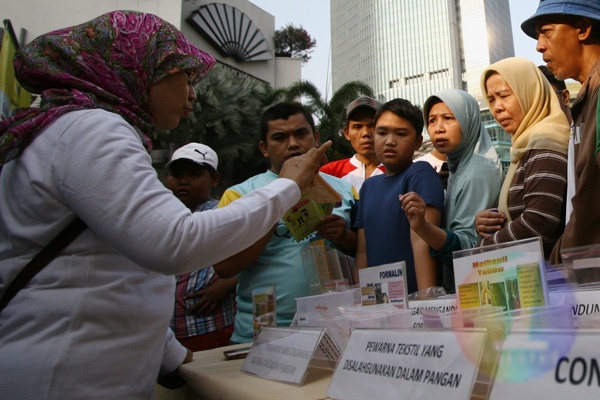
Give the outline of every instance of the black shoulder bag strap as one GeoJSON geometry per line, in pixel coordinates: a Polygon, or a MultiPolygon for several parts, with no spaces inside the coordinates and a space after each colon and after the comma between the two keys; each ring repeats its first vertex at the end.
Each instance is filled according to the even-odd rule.
{"type": "Polygon", "coordinates": [[[77,217],[45,247],[23,268],[7,288],[0,300],[0,313],[20,290],[39,272],[51,261],[70,243],[81,233],[84,231],[87,226],[79,217],[77,217]]]}

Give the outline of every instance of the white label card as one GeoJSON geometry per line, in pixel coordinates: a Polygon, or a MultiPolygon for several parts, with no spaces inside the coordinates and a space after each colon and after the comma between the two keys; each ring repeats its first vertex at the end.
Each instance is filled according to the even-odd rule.
{"type": "Polygon", "coordinates": [[[530,400],[573,399],[597,399],[600,395],[600,349],[598,345],[599,331],[573,330],[561,331],[513,331],[505,339],[495,380],[490,396],[490,400],[511,399],[521,398],[530,400]]]}
{"type": "Polygon", "coordinates": [[[483,330],[460,331],[460,339],[455,332],[442,330],[383,330],[357,329],[352,331],[328,389],[327,395],[335,399],[353,400],[376,399],[433,399],[438,398],[463,400],[469,398],[480,359],[486,334],[483,330]]]}
{"type": "Polygon", "coordinates": [[[337,354],[339,358],[339,348],[331,349],[332,342],[322,328],[302,328],[298,329],[288,328],[262,327],[259,334],[240,370],[266,379],[299,385],[303,384],[309,365],[316,353],[321,340],[325,337],[326,348],[319,352],[321,361],[328,365],[335,364],[337,354]]]}

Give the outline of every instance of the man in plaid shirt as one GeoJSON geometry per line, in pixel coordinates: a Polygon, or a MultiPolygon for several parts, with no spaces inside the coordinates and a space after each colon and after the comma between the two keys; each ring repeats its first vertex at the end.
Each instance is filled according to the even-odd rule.
{"type": "MultiPolygon", "coordinates": [[[[213,266],[191,273],[177,276],[175,307],[171,327],[177,339],[186,347],[193,351],[204,350],[228,345],[233,329],[235,310],[235,290],[237,283],[237,278],[222,279],[216,275],[213,266]]],[[[168,170],[166,185],[192,212],[200,212],[216,208],[218,201],[210,197],[211,189],[219,184],[218,159],[217,155],[210,147],[197,143],[191,143],[176,150],[167,166],[168,170]]]]}

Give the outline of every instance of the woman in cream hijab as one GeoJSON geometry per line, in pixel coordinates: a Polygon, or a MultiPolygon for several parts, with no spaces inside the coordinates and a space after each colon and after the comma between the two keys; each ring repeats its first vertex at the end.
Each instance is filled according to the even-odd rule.
{"type": "Polygon", "coordinates": [[[481,237],[480,246],[506,242],[533,237],[542,237],[546,258],[564,229],[565,213],[567,150],[569,135],[569,123],[550,84],[534,63],[526,59],[513,57],[502,60],[485,69],[481,78],[482,91],[486,94],[491,113],[498,122],[511,136],[510,165],[500,193],[498,209],[479,211],[476,216],[475,227],[481,237]]]}

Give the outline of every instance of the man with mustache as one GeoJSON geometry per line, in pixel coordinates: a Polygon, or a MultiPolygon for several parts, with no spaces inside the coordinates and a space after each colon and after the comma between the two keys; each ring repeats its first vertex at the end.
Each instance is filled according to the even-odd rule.
{"type": "MultiPolygon", "coordinates": [[[[320,174],[325,181],[342,196],[341,205],[333,209],[333,213],[322,218],[315,231],[306,238],[298,242],[293,238],[283,220],[274,225],[270,232],[260,238],[249,248],[215,265],[216,272],[222,277],[238,276],[237,299],[237,310],[231,342],[236,343],[244,343],[253,341],[253,315],[252,292],[255,287],[268,284],[275,284],[276,300],[276,320],[278,326],[289,326],[296,311],[295,298],[309,296],[308,287],[300,251],[304,247],[313,239],[325,239],[325,243],[353,256],[356,248],[356,233],[350,229],[350,212],[355,203],[356,193],[350,184],[338,178],[325,174],[320,174]]],[[[269,108],[263,113],[260,130],[261,137],[259,147],[264,157],[269,159],[271,165],[269,170],[230,188],[223,195],[218,207],[224,207],[256,189],[261,188],[277,178],[283,164],[287,159],[293,164],[293,158],[302,155],[311,149],[319,146],[320,135],[316,128],[311,114],[299,103],[279,103],[269,108]]]]}

